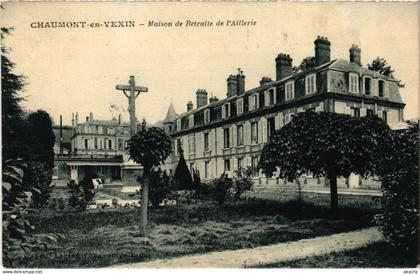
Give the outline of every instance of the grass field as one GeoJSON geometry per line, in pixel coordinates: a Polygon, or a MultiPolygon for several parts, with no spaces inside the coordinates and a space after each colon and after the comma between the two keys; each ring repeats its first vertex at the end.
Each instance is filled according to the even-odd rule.
{"type": "Polygon", "coordinates": [[[400,251],[395,249],[385,242],[379,242],[365,247],[350,251],[336,253],[332,253],[327,255],[311,257],[303,259],[262,266],[256,266],[254,267],[273,268],[412,268],[416,267],[417,261],[415,254],[408,256],[400,251]]]}
{"type": "Polygon", "coordinates": [[[32,252],[21,267],[59,268],[68,267],[100,267],[123,263],[140,262],[156,259],[170,258],[190,254],[197,254],[213,251],[246,248],[337,233],[370,226],[372,217],[377,211],[378,203],[368,197],[339,197],[342,207],[337,218],[331,218],[328,195],[304,194],[304,202],[295,201],[295,192],[262,200],[267,193],[257,191],[240,202],[217,206],[210,202],[179,206],[178,214],[175,205],[151,210],[149,234],[143,238],[139,233],[140,213],[138,208],[122,208],[99,210],[90,210],[83,212],[44,210],[31,217],[38,233],[62,233],[64,237],[45,251],[32,252]]]}

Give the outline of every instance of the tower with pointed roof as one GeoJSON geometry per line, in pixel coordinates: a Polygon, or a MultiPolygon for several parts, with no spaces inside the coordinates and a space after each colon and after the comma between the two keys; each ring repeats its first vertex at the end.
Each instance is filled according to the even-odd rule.
{"type": "Polygon", "coordinates": [[[176,118],[177,118],[177,114],[176,114],[174,106],[172,101],[171,99],[170,105],[169,105],[166,117],[162,123],[166,134],[170,135],[173,132],[176,118]]]}

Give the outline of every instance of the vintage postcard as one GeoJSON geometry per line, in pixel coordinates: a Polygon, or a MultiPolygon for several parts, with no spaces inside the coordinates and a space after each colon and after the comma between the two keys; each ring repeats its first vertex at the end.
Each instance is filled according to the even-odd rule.
{"type": "Polygon", "coordinates": [[[54,269],[111,269],[115,272],[131,269],[170,268],[277,268],[354,268],[399,269],[397,273],[415,273],[418,262],[419,184],[418,126],[419,114],[419,11],[417,2],[103,2],[3,2],[1,7],[2,133],[2,273],[40,273],[54,269]]]}

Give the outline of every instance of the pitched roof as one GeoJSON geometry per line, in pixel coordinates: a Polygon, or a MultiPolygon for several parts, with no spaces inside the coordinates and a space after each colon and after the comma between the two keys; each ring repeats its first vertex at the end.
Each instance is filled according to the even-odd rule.
{"type": "Polygon", "coordinates": [[[167,113],[166,117],[163,122],[163,123],[167,122],[171,122],[175,121],[176,117],[177,119],[177,114],[176,114],[174,106],[172,100],[171,100],[167,113]]]}

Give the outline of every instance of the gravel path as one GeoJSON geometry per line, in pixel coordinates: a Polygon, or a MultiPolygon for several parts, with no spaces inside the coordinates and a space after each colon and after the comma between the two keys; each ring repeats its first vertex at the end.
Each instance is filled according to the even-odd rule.
{"type": "Polygon", "coordinates": [[[142,263],[119,265],[111,266],[114,268],[242,268],[246,266],[250,267],[259,265],[263,265],[292,260],[308,257],[326,254],[333,252],[339,252],[359,248],[375,242],[381,241],[383,238],[381,234],[375,227],[365,229],[308,239],[259,247],[251,249],[245,249],[217,252],[213,252],[205,254],[181,257],[167,260],[158,260],[142,263]]]}

